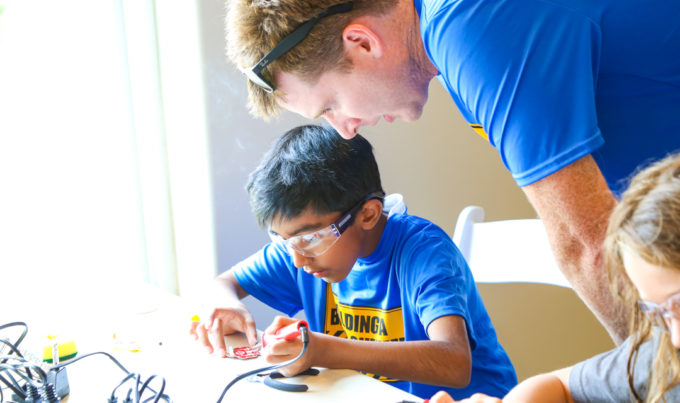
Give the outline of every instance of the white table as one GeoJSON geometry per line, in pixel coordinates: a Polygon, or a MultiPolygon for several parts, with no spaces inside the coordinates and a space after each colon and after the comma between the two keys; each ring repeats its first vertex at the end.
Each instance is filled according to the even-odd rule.
{"type": "MultiPolygon", "coordinates": [[[[73,309],[83,309],[78,314],[59,322],[57,333],[65,333],[75,340],[79,356],[96,351],[104,351],[113,355],[128,371],[140,373],[142,381],[154,374],[167,380],[165,392],[177,403],[193,403],[216,402],[226,385],[239,374],[268,365],[261,357],[249,360],[216,357],[209,354],[188,335],[188,327],[193,313],[180,298],[151,290],[144,292],[145,298],[126,298],[127,304],[118,304],[111,309],[90,305],[85,301],[73,309]],[[127,349],[132,346],[139,347],[139,352],[132,352],[127,349]]],[[[305,392],[287,392],[274,389],[261,383],[254,383],[244,379],[238,382],[226,393],[223,402],[335,402],[370,403],[423,402],[419,398],[353,370],[329,370],[320,368],[320,375],[289,378],[281,381],[292,383],[304,383],[310,388],[305,392]]],[[[67,366],[67,372],[71,393],[62,401],[68,403],[83,403],[106,402],[115,386],[124,378],[125,373],[103,354],[84,358],[67,366]]],[[[22,346],[27,349],[32,342],[39,343],[40,338],[55,322],[41,317],[42,312],[25,312],[26,317],[17,317],[10,312],[0,313],[0,324],[18,320],[28,322],[29,334],[22,346]]],[[[239,335],[228,337],[228,342],[234,345],[246,345],[245,338],[239,335]]],[[[157,380],[150,384],[157,391],[161,385],[157,380]]]]}

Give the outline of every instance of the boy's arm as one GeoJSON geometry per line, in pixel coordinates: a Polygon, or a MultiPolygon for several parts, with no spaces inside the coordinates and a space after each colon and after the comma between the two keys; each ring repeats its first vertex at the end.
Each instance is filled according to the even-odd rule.
{"type": "Polygon", "coordinates": [[[233,268],[215,278],[211,285],[211,308],[201,323],[192,322],[191,333],[211,353],[216,350],[221,356],[226,356],[226,347],[223,336],[238,331],[245,333],[251,346],[257,342],[257,333],[254,319],[246,307],[240,300],[249,294],[239,285],[233,273],[233,268]]]}
{"type": "MultiPolygon", "coordinates": [[[[291,376],[313,366],[329,368],[354,369],[401,380],[459,388],[465,387],[469,382],[471,374],[471,355],[464,318],[449,314],[432,321],[428,328],[429,340],[397,342],[383,342],[351,340],[314,332],[310,334],[309,349],[300,361],[282,370],[284,375],[291,376]]],[[[271,362],[280,362],[295,357],[300,351],[300,343],[278,343],[271,346],[267,359],[271,362]]]]}

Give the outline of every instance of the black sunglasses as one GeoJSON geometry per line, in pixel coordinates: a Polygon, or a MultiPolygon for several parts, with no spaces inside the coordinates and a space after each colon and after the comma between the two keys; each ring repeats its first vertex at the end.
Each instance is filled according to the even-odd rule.
{"type": "Polygon", "coordinates": [[[291,33],[285,37],[269,52],[252,67],[243,71],[250,81],[264,89],[266,92],[271,93],[275,90],[274,86],[265,79],[261,74],[262,70],[302,41],[302,40],[308,36],[312,29],[319,20],[327,16],[348,12],[353,9],[353,1],[332,6],[310,19],[303,23],[291,33]]]}

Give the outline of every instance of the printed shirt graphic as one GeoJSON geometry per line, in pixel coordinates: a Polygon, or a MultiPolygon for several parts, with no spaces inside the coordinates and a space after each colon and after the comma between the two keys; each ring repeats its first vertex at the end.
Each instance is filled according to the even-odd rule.
{"type": "MultiPolygon", "coordinates": [[[[326,310],[324,328],[324,333],[335,336],[355,340],[390,342],[405,341],[405,336],[402,312],[401,306],[386,310],[373,307],[352,306],[337,303],[337,298],[333,293],[329,283],[327,287],[326,310]]],[[[394,382],[399,380],[363,372],[367,375],[386,382],[394,382]]]]}
{"type": "MultiPolygon", "coordinates": [[[[466,388],[456,389],[392,379],[387,380],[391,385],[423,398],[429,398],[440,390],[445,390],[458,400],[479,392],[495,396],[504,396],[517,382],[513,367],[497,339],[466,262],[447,234],[440,228],[425,219],[404,214],[394,214],[389,217],[376,250],[369,256],[358,260],[346,278],[341,282],[329,284],[296,268],[284,247],[270,244],[234,267],[234,275],[245,291],[262,302],[290,316],[303,309],[311,330],[349,338],[412,341],[429,339],[426,330],[432,321],[445,315],[457,315],[465,319],[472,356],[472,370],[470,383],[466,388]]],[[[258,327],[269,325],[257,323],[258,327]]]]}

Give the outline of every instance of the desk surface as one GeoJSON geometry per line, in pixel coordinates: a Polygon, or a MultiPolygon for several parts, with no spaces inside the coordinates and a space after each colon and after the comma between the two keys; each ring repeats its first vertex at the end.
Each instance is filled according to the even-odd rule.
{"type": "MultiPolygon", "coordinates": [[[[128,371],[140,373],[142,380],[154,375],[159,377],[150,384],[157,391],[160,387],[160,376],[166,380],[165,392],[177,403],[216,402],[226,385],[239,374],[269,365],[262,359],[241,360],[211,356],[187,334],[191,313],[179,298],[155,292],[146,294],[145,302],[135,301],[135,312],[118,306],[114,313],[97,306],[96,313],[60,326],[59,332],[71,334],[78,347],[78,356],[97,351],[104,351],[113,355],[128,371]],[[133,345],[139,347],[140,352],[130,352],[124,348],[133,345]]],[[[419,398],[353,370],[330,370],[321,368],[318,376],[302,376],[283,380],[290,383],[304,383],[310,387],[306,392],[285,392],[243,379],[231,387],[222,402],[258,402],[262,401],[291,402],[375,402],[394,403],[403,401],[422,402],[419,398]]],[[[68,365],[67,370],[71,394],[64,399],[64,403],[82,403],[105,402],[126,374],[104,355],[93,355],[68,365]]],[[[0,315],[1,323],[20,320],[28,323],[29,335],[22,345],[25,349],[37,337],[45,334],[39,319],[8,317],[6,312],[0,315]]],[[[244,345],[245,337],[238,336],[227,338],[232,345],[244,345]]]]}

